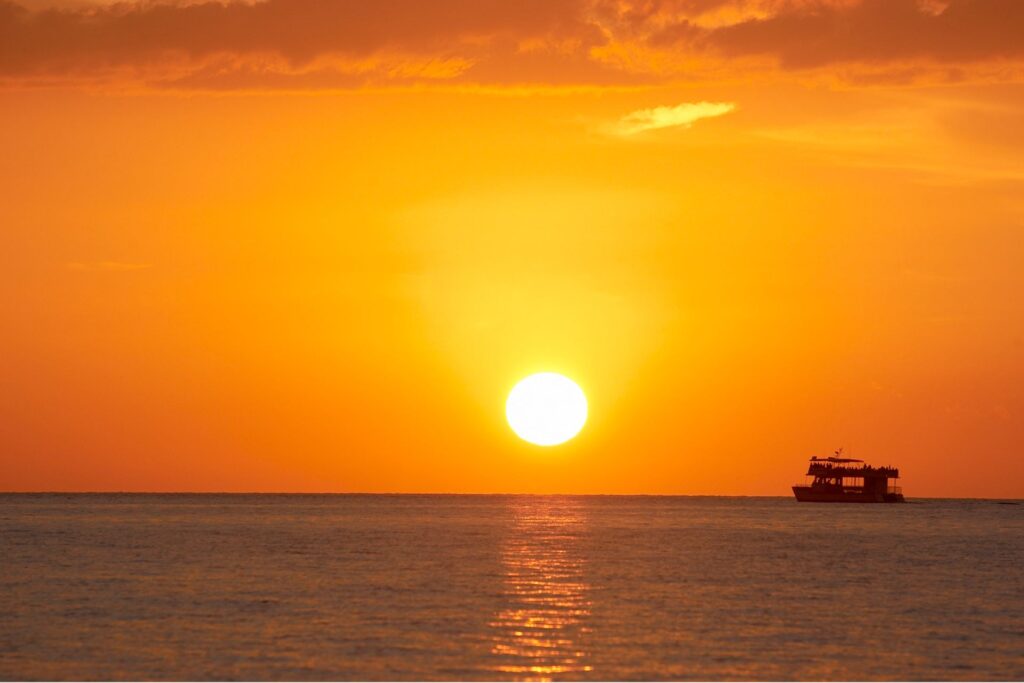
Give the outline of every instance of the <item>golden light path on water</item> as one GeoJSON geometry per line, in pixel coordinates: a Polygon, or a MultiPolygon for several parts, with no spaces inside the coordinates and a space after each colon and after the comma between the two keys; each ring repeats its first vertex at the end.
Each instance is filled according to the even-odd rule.
{"type": "Polygon", "coordinates": [[[502,548],[505,606],[489,624],[494,632],[491,652],[496,658],[495,673],[500,677],[523,681],[551,681],[555,677],[561,680],[585,677],[591,670],[585,645],[591,605],[584,563],[579,547],[581,535],[588,522],[580,503],[562,498],[526,497],[511,500],[513,519],[512,532],[502,548]]]}

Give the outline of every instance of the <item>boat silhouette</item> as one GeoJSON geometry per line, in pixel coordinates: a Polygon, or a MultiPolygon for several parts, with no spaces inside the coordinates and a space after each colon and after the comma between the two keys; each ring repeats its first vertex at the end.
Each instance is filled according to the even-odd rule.
{"type": "Polygon", "coordinates": [[[796,500],[802,502],[895,503],[905,502],[901,487],[891,484],[890,480],[899,479],[899,469],[891,466],[875,467],[866,464],[863,460],[841,457],[843,449],[838,449],[834,455],[826,458],[811,457],[806,476],[814,478],[810,483],[798,484],[792,487],[796,500]]]}

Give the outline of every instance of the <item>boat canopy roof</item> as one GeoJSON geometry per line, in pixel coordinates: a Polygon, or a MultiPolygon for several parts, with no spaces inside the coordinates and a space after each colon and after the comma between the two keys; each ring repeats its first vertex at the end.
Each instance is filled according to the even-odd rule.
{"type": "Polygon", "coordinates": [[[816,461],[838,463],[863,463],[864,461],[859,459],[832,457],[825,458],[821,457],[813,456],[809,459],[812,461],[816,461]]]}

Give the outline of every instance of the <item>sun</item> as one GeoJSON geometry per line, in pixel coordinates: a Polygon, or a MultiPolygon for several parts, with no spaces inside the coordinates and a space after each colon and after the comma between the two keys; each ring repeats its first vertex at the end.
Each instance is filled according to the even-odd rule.
{"type": "Polygon", "coordinates": [[[588,404],[582,389],[571,379],[557,373],[545,372],[531,375],[523,379],[512,388],[506,403],[506,416],[511,429],[522,439],[535,445],[552,446],[564,443],[578,434],[587,420],[588,404]]]}

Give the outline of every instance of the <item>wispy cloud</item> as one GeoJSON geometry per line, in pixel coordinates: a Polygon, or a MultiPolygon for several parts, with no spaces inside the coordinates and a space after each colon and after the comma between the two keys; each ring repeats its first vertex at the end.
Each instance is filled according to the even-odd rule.
{"type": "Polygon", "coordinates": [[[609,128],[610,133],[622,136],[631,136],[644,131],[675,127],[689,128],[699,119],[718,117],[733,111],[736,107],[735,103],[702,101],[694,103],[685,103],[674,106],[664,106],[634,111],[624,116],[609,128]]]}
{"type": "Polygon", "coordinates": [[[93,262],[71,262],[67,264],[68,269],[76,271],[95,272],[108,272],[131,271],[141,270],[151,268],[153,264],[141,263],[131,263],[108,261],[97,261],[93,262]]]}

